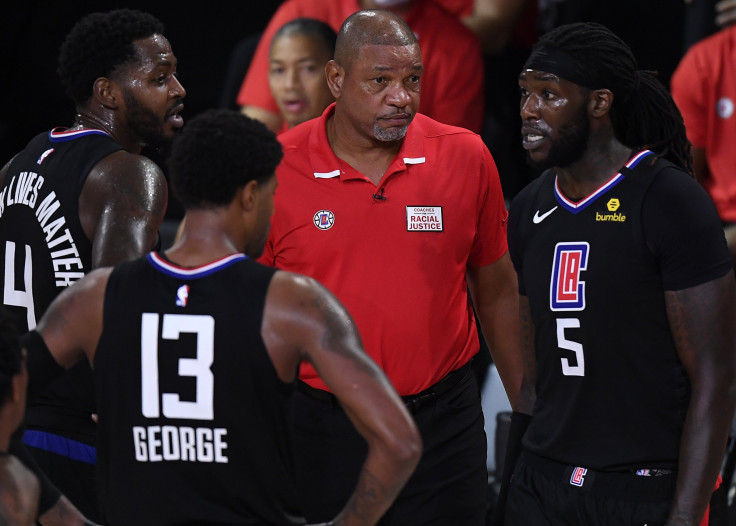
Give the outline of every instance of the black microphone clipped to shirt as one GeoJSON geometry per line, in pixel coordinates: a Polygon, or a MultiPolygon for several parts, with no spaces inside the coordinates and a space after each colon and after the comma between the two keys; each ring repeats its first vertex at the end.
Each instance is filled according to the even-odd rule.
{"type": "Polygon", "coordinates": [[[387,198],[383,195],[384,193],[384,189],[385,188],[381,187],[378,192],[372,194],[372,198],[377,201],[386,201],[387,198]]]}

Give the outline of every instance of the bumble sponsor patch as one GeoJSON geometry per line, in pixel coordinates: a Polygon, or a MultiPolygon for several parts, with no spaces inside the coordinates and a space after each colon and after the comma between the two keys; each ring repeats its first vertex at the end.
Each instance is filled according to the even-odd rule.
{"type": "Polygon", "coordinates": [[[443,232],[443,215],[441,206],[406,206],[407,231],[432,232],[443,232]]]}
{"type": "Polygon", "coordinates": [[[626,217],[623,213],[617,212],[620,207],[620,202],[618,198],[611,198],[606,205],[608,213],[604,212],[596,212],[596,221],[601,222],[626,222],[626,217]]]}

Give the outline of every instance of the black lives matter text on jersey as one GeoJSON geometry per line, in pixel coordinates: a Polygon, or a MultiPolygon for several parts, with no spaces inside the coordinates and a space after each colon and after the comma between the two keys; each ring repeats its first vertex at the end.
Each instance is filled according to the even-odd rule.
{"type": "Polygon", "coordinates": [[[182,461],[209,463],[229,463],[228,457],[225,452],[228,446],[226,440],[227,430],[223,428],[214,428],[164,425],[156,426],[134,426],[132,430],[136,461],[143,462],[182,461]]]}
{"type": "Polygon", "coordinates": [[[67,287],[82,278],[85,274],[82,261],[71,233],[66,227],[67,221],[59,210],[61,205],[54,190],[44,196],[42,189],[44,182],[44,177],[32,171],[24,171],[12,177],[9,183],[0,193],[0,219],[6,211],[6,207],[17,206],[25,206],[32,210],[39,224],[45,235],[45,240],[49,250],[53,266],[57,287],[67,287]]]}

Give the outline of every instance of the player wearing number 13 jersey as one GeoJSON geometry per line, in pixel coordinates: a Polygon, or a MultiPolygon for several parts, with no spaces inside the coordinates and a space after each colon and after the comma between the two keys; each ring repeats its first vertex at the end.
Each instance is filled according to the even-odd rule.
{"type": "Polygon", "coordinates": [[[418,464],[422,442],[410,414],[384,374],[363,350],[354,322],[336,298],[313,279],[265,267],[249,258],[260,256],[268,234],[276,184],[275,169],[282,157],[281,145],[263,124],[230,110],[212,110],[196,116],[175,141],[169,163],[172,187],[187,212],[179,241],[167,251],[92,272],[57,297],[34,329],[23,339],[29,355],[29,399],[54,376],[83,358],[93,364],[99,413],[97,478],[104,523],[112,526],[255,525],[281,526],[305,524],[292,461],[291,402],[300,362],[309,361],[335,393],[367,445],[368,452],[354,490],[333,524],[372,525],[383,515],[418,464]]]}

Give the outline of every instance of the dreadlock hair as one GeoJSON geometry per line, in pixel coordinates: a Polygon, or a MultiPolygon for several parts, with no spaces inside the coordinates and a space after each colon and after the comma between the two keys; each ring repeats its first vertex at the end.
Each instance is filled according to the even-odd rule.
{"type": "Polygon", "coordinates": [[[583,22],[559,26],[540,37],[527,64],[532,60],[535,52],[567,55],[573,61],[572,69],[568,69],[574,78],[560,76],[590,89],[610,89],[614,96],[611,112],[611,121],[615,136],[623,144],[633,149],[649,149],[692,174],[691,146],[686,134],[683,118],[668,90],[656,76],[655,72],[638,70],[637,62],[629,46],[609,29],[600,24],[583,22]]]}
{"type": "Polygon", "coordinates": [[[157,34],[163,34],[164,25],[152,15],[137,10],[125,9],[118,9],[107,12],[91,13],[78,21],[67,36],[60,49],[59,62],[57,72],[67,93],[77,105],[88,101],[92,95],[93,83],[99,77],[108,77],[118,66],[135,62],[137,56],[133,42],[157,34]]]}
{"type": "Polygon", "coordinates": [[[175,137],[168,161],[172,191],[185,209],[211,209],[227,205],[232,201],[238,189],[253,180],[263,182],[272,177],[283,156],[281,145],[274,134],[262,122],[248,117],[235,110],[223,109],[209,109],[192,118],[180,134],[175,137]]]}

